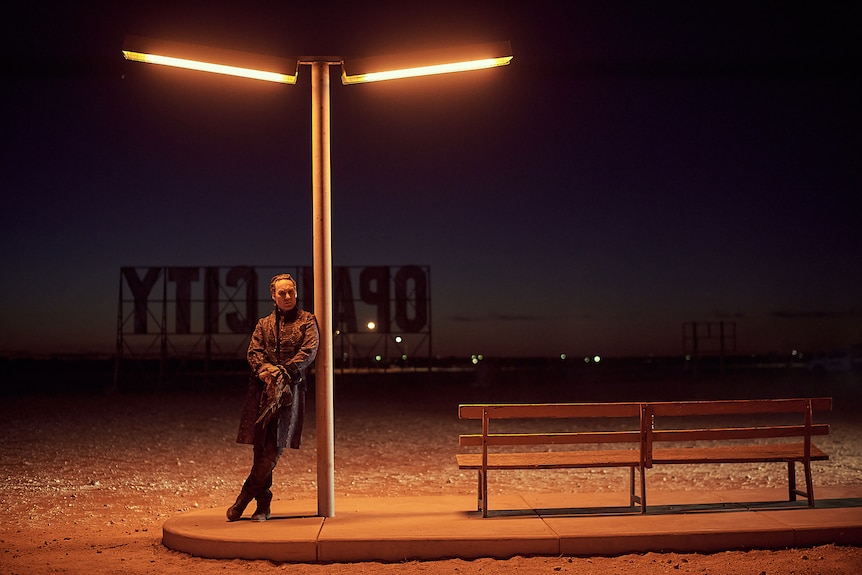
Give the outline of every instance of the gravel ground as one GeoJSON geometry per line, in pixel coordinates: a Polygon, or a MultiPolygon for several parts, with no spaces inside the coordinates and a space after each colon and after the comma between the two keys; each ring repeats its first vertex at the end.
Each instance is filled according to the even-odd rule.
{"type": "MultiPolygon", "coordinates": [[[[263,561],[222,561],[194,558],[161,546],[161,525],[168,517],[192,509],[229,506],[250,466],[250,447],[233,443],[245,385],[240,377],[235,384],[202,389],[177,389],[155,393],[21,393],[3,396],[0,411],[4,437],[0,450],[3,481],[0,490],[0,572],[12,574],[63,573],[222,573],[240,570],[370,574],[403,572],[406,564],[281,565],[263,561]]],[[[835,410],[827,416],[832,434],[816,441],[832,458],[814,466],[814,485],[862,485],[862,382],[857,374],[840,376],[781,372],[766,377],[749,373],[700,379],[656,374],[578,374],[532,371],[496,372],[492,382],[481,374],[440,375],[336,376],[336,497],[474,494],[476,476],[460,472],[454,462],[458,433],[472,429],[457,419],[457,403],[480,401],[570,401],[804,396],[825,395],[835,397],[835,410]]],[[[503,560],[409,562],[409,570],[424,573],[550,572],[640,574],[646,568],[652,573],[862,573],[862,549],[830,545],[810,549],[734,552],[706,555],[646,554],[617,557],[515,557],[503,560]]],[[[675,489],[731,489],[786,485],[783,465],[727,466],[679,466],[666,472],[654,470],[649,477],[675,489]]],[[[533,472],[498,473],[491,480],[492,493],[519,490],[558,492],[626,490],[627,470],[586,470],[526,475],[533,472]]],[[[274,496],[280,500],[316,498],[316,449],[312,400],[302,450],[288,450],[275,472],[274,496]]]]}

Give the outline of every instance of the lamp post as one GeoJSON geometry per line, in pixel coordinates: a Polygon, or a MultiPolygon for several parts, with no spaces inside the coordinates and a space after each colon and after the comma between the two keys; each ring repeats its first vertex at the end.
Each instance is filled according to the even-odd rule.
{"type": "Polygon", "coordinates": [[[311,57],[299,59],[287,59],[129,36],[124,45],[123,56],[129,60],[295,85],[299,64],[311,66],[312,103],[313,272],[314,284],[314,312],[320,327],[319,350],[315,361],[318,501],[318,516],[334,517],[334,452],[332,279],[330,123],[330,66],[340,65],[344,85],[483,69],[509,64],[512,58],[509,42],[488,43],[390,56],[350,60],[337,57],[311,57]]]}
{"type": "Polygon", "coordinates": [[[316,426],[318,455],[317,470],[318,498],[318,515],[324,517],[334,517],[334,406],[333,372],[332,270],[331,225],[330,103],[329,90],[330,86],[329,61],[313,61],[311,65],[312,87],[312,154],[314,312],[320,327],[320,343],[315,364],[316,406],[316,426]]]}

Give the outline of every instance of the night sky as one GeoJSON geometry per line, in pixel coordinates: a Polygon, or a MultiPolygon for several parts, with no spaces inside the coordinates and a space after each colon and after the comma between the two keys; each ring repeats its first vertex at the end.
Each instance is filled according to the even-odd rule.
{"type": "Polygon", "coordinates": [[[540,356],[682,355],[684,322],[734,322],[739,353],[809,353],[862,343],[862,212],[860,208],[860,2],[549,2],[524,2],[380,2],[194,2],[33,2],[2,8],[2,147],[0,151],[2,278],[0,285],[0,354],[111,352],[115,344],[119,271],[122,266],[311,265],[310,69],[301,66],[298,86],[273,85],[126,62],[120,53],[126,33],[285,56],[333,55],[354,57],[484,41],[511,40],[515,58],[510,66],[476,73],[343,87],[332,70],[333,252],[335,266],[430,265],[434,349],[439,355],[540,356]]]}

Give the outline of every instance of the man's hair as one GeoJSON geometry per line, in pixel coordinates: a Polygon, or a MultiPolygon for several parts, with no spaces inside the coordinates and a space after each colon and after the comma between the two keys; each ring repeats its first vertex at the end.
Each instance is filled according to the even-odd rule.
{"type": "Polygon", "coordinates": [[[274,293],[275,289],[275,285],[278,281],[285,280],[291,281],[296,288],[296,282],[290,274],[284,273],[283,274],[279,274],[272,277],[270,283],[270,292],[274,293]]]}

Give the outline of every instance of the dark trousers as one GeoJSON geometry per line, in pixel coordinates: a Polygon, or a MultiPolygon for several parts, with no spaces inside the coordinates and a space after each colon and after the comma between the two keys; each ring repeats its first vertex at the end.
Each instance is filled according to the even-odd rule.
{"type": "Polygon", "coordinates": [[[277,420],[270,422],[264,430],[258,434],[253,445],[254,460],[252,468],[243,486],[243,490],[249,492],[256,498],[270,495],[269,490],[272,485],[272,471],[276,466],[283,450],[277,446],[277,438],[278,424],[277,420]]]}

